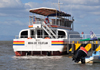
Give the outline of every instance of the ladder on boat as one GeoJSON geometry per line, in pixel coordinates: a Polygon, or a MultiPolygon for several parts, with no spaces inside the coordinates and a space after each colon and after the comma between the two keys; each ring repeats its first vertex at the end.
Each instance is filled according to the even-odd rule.
{"type": "Polygon", "coordinates": [[[47,26],[48,25],[43,22],[42,24],[42,28],[46,31],[51,38],[56,38],[56,32],[52,29],[51,25],[47,26]]]}

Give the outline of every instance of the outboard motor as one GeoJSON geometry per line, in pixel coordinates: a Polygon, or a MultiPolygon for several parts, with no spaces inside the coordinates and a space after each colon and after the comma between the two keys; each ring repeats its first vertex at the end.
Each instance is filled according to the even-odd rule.
{"type": "Polygon", "coordinates": [[[73,61],[77,62],[77,64],[80,60],[81,62],[82,63],[84,64],[85,62],[85,57],[86,57],[88,53],[86,49],[84,47],[80,47],[80,48],[77,52],[73,57],[73,61]]]}

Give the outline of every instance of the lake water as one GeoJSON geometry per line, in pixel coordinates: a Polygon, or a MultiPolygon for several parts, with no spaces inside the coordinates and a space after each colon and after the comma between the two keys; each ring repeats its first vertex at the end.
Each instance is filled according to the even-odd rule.
{"type": "Polygon", "coordinates": [[[0,41],[0,70],[100,70],[100,65],[99,63],[91,64],[77,64],[72,61],[72,58],[68,58],[67,56],[28,56],[20,57],[16,57],[13,51],[12,44],[14,42],[10,41],[0,41]]]}

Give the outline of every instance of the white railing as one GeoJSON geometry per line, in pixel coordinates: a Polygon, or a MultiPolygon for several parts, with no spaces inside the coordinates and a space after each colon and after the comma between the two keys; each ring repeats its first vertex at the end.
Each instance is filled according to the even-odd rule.
{"type": "Polygon", "coordinates": [[[56,38],[56,33],[50,28],[44,22],[42,23],[43,26],[42,28],[50,35],[52,39],[53,37],[54,36],[54,38],[56,38]],[[53,34],[51,35],[51,34],[53,34]],[[52,35],[54,35],[52,36],[52,35]]]}
{"type": "MultiPolygon", "coordinates": [[[[69,43],[72,41],[79,41],[81,39],[91,38],[90,35],[91,34],[69,34],[69,35],[68,39],[69,37],[69,43]]],[[[95,34],[97,38],[100,38],[100,34],[95,34]]]]}
{"type": "Polygon", "coordinates": [[[69,39],[69,43],[72,41],[78,41],[83,38],[79,35],[81,34],[69,34],[68,39],[69,39]]]}

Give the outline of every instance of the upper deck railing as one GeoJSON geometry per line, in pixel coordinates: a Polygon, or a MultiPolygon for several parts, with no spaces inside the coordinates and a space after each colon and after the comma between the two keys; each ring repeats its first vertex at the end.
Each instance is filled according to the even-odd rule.
{"type": "Polygon", "coordinates": [[[62,18],[48,18],[48,21],[47,18],[38,18],[34,16],[29,16],[29,25],[38,24],[42,24],[44,22],[48,25],[48,24],[51,25],[55,25],[59,26],[68,27],[72,29],[73,29],[73,23],[74,19],[72,17],[62,18]],[[46,22],[47,22],[48,23],[46,23],[46,22]]]}

